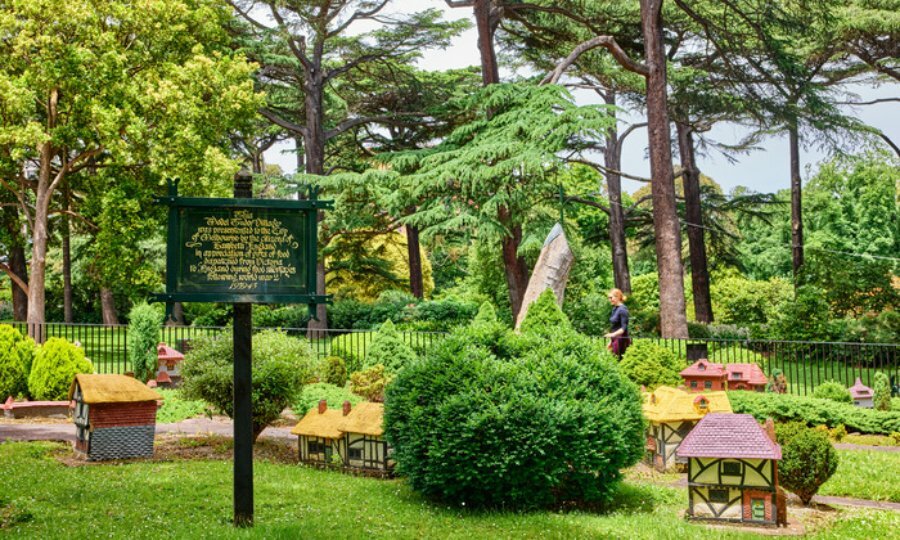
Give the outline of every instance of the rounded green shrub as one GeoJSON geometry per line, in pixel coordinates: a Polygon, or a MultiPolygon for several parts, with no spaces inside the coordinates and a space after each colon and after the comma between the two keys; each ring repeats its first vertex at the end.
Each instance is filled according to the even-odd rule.
{"type": "Polygon", "coordinates": [[[874,394],[873,403],[874,409],[882,411],[891,411],[891,388],[889,376],[885,373],[881,372],[877,372],[874,377],[873,390],[874,394]]]}
{"type": "Polygon", "coordinates": [[[551,335],[563,331],[569,331],[574,330],[569,320],[558,307],[555,293],[549,288],[541,293],[538,297],[527,309],[526,316],[520,326],[520,332],[529,333],[540,335],[551,335]]]}
{"type": "Polygon", "coordinates": [[[163,321],[163,316],[156,308],[144,303],[137,305],[130,311],[127,338],[128,355],[135,378],[140,381],[145,382],[155,376],[158,367],[157,346],[159,341],[160,327],[163,321]]]}
{"type": "MultiPolygon", "coordinates": [[[[643,423],[640,398],[636,386],[623,376],[611,356],[579,333],[522,324],[524,328],[537,331],[517,335],[508,330],[501,336],[470,327],[457,330],[431,351],[425,359],[402,370],[386,390],[385,433],[393,448],[399,471],[408,477],[413,488],[430,498],[457,505],[526,509],[566,502],[598,502],[608,500],[623,469],[637,462],[643,453],[643,423]],[[505,342],[491,346],[472,339],[473,335],[505,342]]],[[[493,324],[483,319],[472,326],[493,324]]]]}
{"type": "Polygon", "coordinates": [[[375,332],[352,332],[344,334],[338,336],[331,341],[330,348],[330,354],[344,359],[348,372],[352,373],[361,369],[363,365],[363,361],[367,355],[367,350],[369,345],[374,338],[375,332]]]}
{"type": "Polygon", "coordinates": [[[662,385],[680,385],[682,380],[679,374],[685,366],[676,353],[668,348],[648,340],[637,340],[625,352],[619,365],[623,373],[636,384],[652,388],[662,385]]]}
{"type": "Polygon", "coordinates": [[[326,383],[312,383],[314,384],[305,385],[292,405],[293,410],[295,414],[301,417],[307,413],[311,409],[315,408],[320,400],[326,400],[327,404],[329,408],[341,408],[344,401],[349,401],[354,406],[364,399],[345,388],[326,383]]]}
{"type": "Polygon", "coordinates": [[[54,337],[49,339],[37,349],[28,381],[29,394],[36,400],[63,400],[67,398],[70,386],[76,374],[93,372],[93,367],[90,361],[86,359],[82,349],[61,338],[54,337]]]}
{"type": "Polygon", "coordinates": [[[852,398],[848,390],[842,383],[831,380],[825,382],[820,385],[816,386],[813,393],[813,397],[821,399],[827,399],[841,403],[852,403],[852,398]]]}
{"type": "MultiPolygon", "coordinates": [[[[312,378],[314,371],[314,355],[305,339],[294,338],[281,331],[267,330],[254,335],[252,347],[252,399],[254,440],[272,422],[278,418],[283,410],[295,400],[303,385],[312,378]]],[[[224,332],[214,336],[206,336],[196,339],[191,350],[187,354],[183,363],[183,398],[204,400],[226,416],[233,417],[233,367],[234,359],[231,332],[224,332]]]]}
{"type": "Polygon", "coordinates": [[[4,401],[6,397],[23,395],[28,393],[28,381],[34,350],[34,341],[29,337],[25,337],[16,329],[8,325],[0,325],[0,402],[4,401]]]}
{"type": "Polygon", "coordinates": [[[818,490],[834,473],[838,467],[839,459],[838,453],[833,447],[826,431],[808,428],[804,428],[791,434],[789,438],[782,443],[782,459],[779,465],[779,476],[783,487],[794,493],[800,498],[804,505],[808,505],[818,490]]]}
{"type": "Polygon", "coordinates": [[[382,325],[369,345],[363,363],[363,369],[368,369],[379,364],[383,365],[388,374],[393,374],[398,372],[416,359],[416,355],[410,347],[403,341],[402,337],[390,320],[386,320],[382,325]]]}
{"type": "Polygon", "coordinates": [[[377,364],[367,369],[351,374],[350,381],[350,385],[352,392],[364,398],[369,401],[378,402],[383,402],[385,397],[385,389],[392,379],[386,372],[385,366],[381,364],[377,364]]]}
{"type": "Polygon", "coordinates": [[[338,356],[328,356],[322,363],[320,370],[320,382],[342,387],[346,385],[347,379],[347,370],[344,360],[338,356]]]}

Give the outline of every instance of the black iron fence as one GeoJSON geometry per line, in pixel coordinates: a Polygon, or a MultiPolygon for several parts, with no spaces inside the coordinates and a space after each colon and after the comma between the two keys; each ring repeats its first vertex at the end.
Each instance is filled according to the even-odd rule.
{"type": "MultiPolygon", "coordinates": [[[[681,339],[635,338],[634,342],[651,341],[672,351],[686,366],[697,358],[705,358],[717,363],[757,363],[769,378],[778,370],[785,376],[790,394],[811,395],[815,387],[828,380],[836,380],[849,387],[858,379],[872,388],[877,371],[889,374],[893,385],[900,381],[900,344],[812,342],[753,340],[681,339]]],[[[44,338],[61,337],[82,347],[97,373],[122,373],[130,371],[127,349],[127,326],[47,323],[32,329],[31,335],[44,338]]],[[[362,365],[375,332],[368,330],[308,330],[304,328],[288,328],[283,330],[290,335],[307,338],[316,355],[321,359],[331,355],[341,356],[352,367],[362,365]]],[[[221,327],[169,326],[161,328],[159,340],[187,353],[193,341],[202,336],[216,335],[228,329],[221,327]]],[[[419,354],[423,354],[445,337],[446,333],[401,331],[402,339],[419,354]]],[[[9,323],[25,335],[30,329],[25,322],[9,323]]],[[[603,338],[595,338],[604,345],[609,342],[603,338]]]]}

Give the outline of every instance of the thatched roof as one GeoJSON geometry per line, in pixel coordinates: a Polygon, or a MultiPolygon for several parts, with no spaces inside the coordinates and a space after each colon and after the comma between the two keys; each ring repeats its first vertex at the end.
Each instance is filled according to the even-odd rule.
{"type": "Polygon", "coordinates": [[[355,433],[374,436],[382,436],[384,432],[383,427],[383,423],[384,407],[382,403],[363,402],[355,406],[339,426],[340,431],[347,433],[355,433]]]}
{"type": "Polygon", "coordinates": [[[694,421],[702,418],[708,413],[731,413],[732,409],[726,393],[722,391],[717,391],[698,393],[689,393],[680,389],[662,386],[644,395],[643,412],[645,417],[651,422],[658,423],[687,421],[694,421]],[[700,401],[705,399],[707,403],[705,408],[700,406],[700,401]]]}
{"type": "Polygon", "coordinates": [[[327,409],[323,412],[319,412],[318,408],[312,408],[296,425],[291,431],[291,434],[332,439],[336,439],[341,438],[342,434],[338,427],[344,418],[341,410],[327,409]]]}
{"type": "Polygon", "coordinates": [[[132,377],[114,374],[77,374],[71,385],[69,393],[69,400],[73,398],[75,392],[76,384],[81,388],[84,403],[90,404],[103,403],[121,403],[155,401],[164,399],[162,395],[148,387],[132,377]]]}

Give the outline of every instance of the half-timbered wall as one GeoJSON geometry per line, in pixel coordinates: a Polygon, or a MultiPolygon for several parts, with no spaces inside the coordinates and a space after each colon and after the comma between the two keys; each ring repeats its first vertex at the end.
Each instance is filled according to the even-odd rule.
{"type": "Polygon", "coordinates": [[[689,421],[684,422],[664,423],[651,423],[649,427],[649,437],[653,437],[655,449],[652,453],[651,458],[652,463],[655,468],[662,471],[674,468],[679,465],[686,465],[686,460],[677,458],[676,451],[678,447],[696,423],[689,421]]]}
{"type": "Polygon", "coordinates": [[[312,463],[331,464],[334,460],[334,455],[338,456],[341,462],[345,462],[346,456],[344,449],[345,447],[343,439],[333,439],[300,435],[298,437],[298,454],[300,461],[312,463]]]}
{"type": "Polygon", "coordinates": [[[760,487],[774,489],[774,464],[772,460],[754,459],[691,458],[688,480],[690,484],[724,485],[746,487],[760,487]]]}
{"type": "Polygon", "coordinates": [[[359,434],[347,433],[345,437],[347,448],[347,465],[354,468],[367,469],[387,470],[390,465],[387,443],[382,437],[376,437],[359,434]]]}
{"type": "Polygon", "coordinates": [[[689,515],[695,518],[765,523],[775,523],[776,510],[775,473],[775,465],[772,460],[744,459],[690,458],[688,468],[689,494],[689,515]]]}

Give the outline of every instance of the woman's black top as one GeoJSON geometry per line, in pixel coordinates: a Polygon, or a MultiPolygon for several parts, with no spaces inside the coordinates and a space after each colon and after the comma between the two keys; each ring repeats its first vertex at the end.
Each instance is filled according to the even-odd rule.
{"type": "Polygon", "coordinates": [[[621,304],[614,307],[610,316],[611,332],[614,332],[620,329],[624,329],[623,336],[628,336],[628,330],[629,312],[625,305],[621,304]]]}

